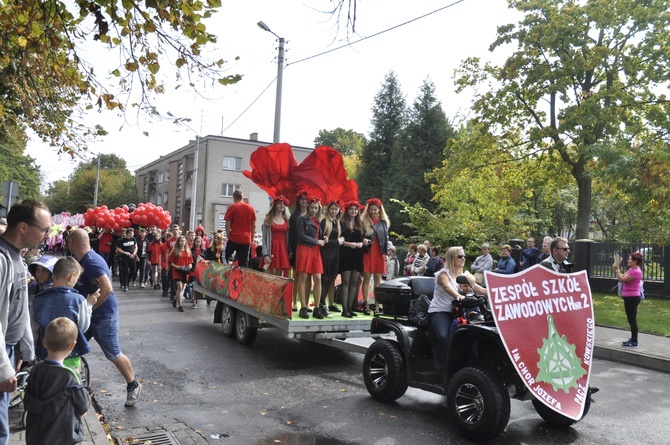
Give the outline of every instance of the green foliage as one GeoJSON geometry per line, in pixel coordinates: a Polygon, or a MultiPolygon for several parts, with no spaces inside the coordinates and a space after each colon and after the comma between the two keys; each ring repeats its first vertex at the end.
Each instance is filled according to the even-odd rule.
{"type": "MultiPolygon", "coordinates": [[[[47,191],[47,203],[54,214],[64,211],[74,213],[82,213],[93,207],[97,169],[97,158],[93,161],[80,163],[67,181],[55,181],[47,191]]],[[[137,194],[133,176],[127,168],[124,160],[115,155],[100,155],[100,173],[98,185],[98,205],[106,205],[110,208],[114,208],[120,205],[133,202],[137,203],[137,194]]]]}
{"type": "Polygon", "coordinates": [[[386,183],[390,180],[389,173],[392,150],[404,125],[406,111],[405,100],[394,72],[390,72],[385,77],[383,85],[375,97],[372,109],[372,130],[369,140],[362,150],[361,161],[356,177],[359,188],[359,197],[362,202],[371,197],[377,197],[386,202],[387,198],[384,193],[386,183]]]}
{"type": "Polygon", "coordinates": [[[214,79],[225,85],[239,81],[242,76],[223,73],[224,60],[208,61],[201,55],[205,47],[216,42],[216,37],[208,32],[203,21],[214,13],[221,5],[220,0],[198,1],[164,0],[139,1],[135,0],[77,0],[71,3],[55,0],[0,1],[0,136],[0,141],[7,140],[9,128],[28,126],[43,140],[62,152],[79,155],[87,149],[87,140],[107,133],[100,126],[89,126],[80,117],[87,110],[96,109],[124,113],[128,104],[158,116],[160,112],[150,104],[152,96],[165,93],[166,87],[157,76],[163,64],[173,65],[177,71],[176,86],[193,86],[193,75],[201,75],[214,79]],[[113,80],[107,80],[107,71],[96,66],[86,58],[85,46],[91,38],[99,44],[101,49],[118,51],[119,66],[112,70],[113,80]]]}
{"type": "Polygon", "coordinates": [[[517,157],[540,152],[556,153],[569,170],[579,189],[576,238],[587,238],[589,234],[593,172],[598,168],[598,159],[594,156],[595,148],[613,147],[621,138],[638,142],[637,146],[666,134],[670,127],[670,104],[662,87],[670,78],[670,52],[665,50],[670,37],[670,14],[666,0],[651,0],[647,2],[595,0],[576,2],[569,0],[509,0],[509,5],[525,13],[521,23],[499,27],[497,40],[491,45],[491,49],[513,46],[515,50],[502,66],[481,65],[477,59],[468,59],[462,65],[457,75],[458,90],[482,84],[493,86],[476,93],[474,108],[478,119],[504,141],[520,140],[517,157]]]}
{"type": "MultiPolygon", "coordinates": [[[[666,299],[646,298],[638,307],[638,314],[637,319],[640,330],[642,332],[670,337],[670,300],[666,299]]],[[[624,305],[622,299],[615,294],[593,293],[593,300],[595,320],[597,324],[602,325],[622,328],[626,330],[630,329],[625,313],[624,305]]]]}
{"type": "MultiPolygon", "coordinates": [[[[439,166],[445,157],[445,149],[448,139],[455,136],[456,132],[451,125],[435,96],[435,88],[433,83],[426,80],[420,88],[420,92],[407,114],[409,118],[391,152],[390,178],[386,183],[385,195],[400,200],[418,204],[432,211],[437,207],[431,202],[433,194],[424,177],[425,173],[430,172],[439,166]]],[[[394,231],[403,236],[409,236],[412,232],[408,225],[409,220],[406,214],[401,212],[401,207],[392,200],[386,207],[386,211],[394,224],[394,231]]]]}
{"type": "MultiPolygon", "coordinates": [[[[4,181],[12,181],[19,184],[19,199],[24,199],[29,198],[39,200],[41,199],[40,186],[42,178],[42,174],[40,169],[33,158],[24,154],[25,148],[25,137],[23,132],[16,129],[8,130],[6,134],[7,138],[0,140],[0,184],[4,181]]],[[[7,202],[2,204],[7,206],[7,202]]]]}

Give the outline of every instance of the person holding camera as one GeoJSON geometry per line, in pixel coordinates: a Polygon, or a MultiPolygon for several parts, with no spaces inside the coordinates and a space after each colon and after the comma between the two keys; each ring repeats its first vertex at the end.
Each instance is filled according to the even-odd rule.
{"type": "Polygon", "coordinates": [[[188,283],[188,277],[193,265],[193,257],[190,249],[187,244],[186,238],[183,235],[178,237],[173,249],[170,253],[168,259],[169,264],[172,268],[172,277],[176,287],[176,295],[173,301],[173,307],[176,307],[180,312],[184,312],[182,304],[182,300],[185,283],[188,283]]]}

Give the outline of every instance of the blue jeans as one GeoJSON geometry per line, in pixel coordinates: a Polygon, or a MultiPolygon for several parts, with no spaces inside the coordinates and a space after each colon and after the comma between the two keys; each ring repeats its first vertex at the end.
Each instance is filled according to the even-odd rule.
{"type": "Polygon", "coordinates": [[[434,312],[429,314],[430,316],[430,324],[432,331],[436,338],[436,359],[439,367],[446,367],[447,363],[448,346],[453,324],[454,318],[452,314],[447,312],[434,312]]]}
{"type": "MultiPolygon", "coordinates": [[[[9,442],[9,400],[12,393],[4,392],[0,394],[0,445],[7,445],[9,442]]],[[[16,365],[16,360],[14,352],[14,346],[6,346],[6,351],[13,369],[16,365]]]]}
{"type": "Polygon", "coordinates": [[[101,348],[105,356],[108,360],[113,361],[122,355],[122,353],[118,339],[119,317],[118,314],[106,319],[93,319],[89,328],[85,334],[87,340],[94,338],[101,348]]]}

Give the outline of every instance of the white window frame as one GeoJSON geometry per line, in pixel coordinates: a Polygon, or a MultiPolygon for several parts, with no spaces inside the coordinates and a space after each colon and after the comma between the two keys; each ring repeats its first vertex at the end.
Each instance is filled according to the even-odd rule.
{"type": "Polygon", "coordinates": [[[242,161],[242,157],[224,156],[223,158],[222,165],[222,170],[241,171],[242,169],[241,165],[242,161]],[[231,168],[231,163],[233,164],[231,168]]]}
{"type": "Polygon", "coordinates": [[[235,190],[240,190],[241,188],[241,184],[237,184],[223,183],[222,185],[221,196],[224,197],[232,197],[235,190]]]}

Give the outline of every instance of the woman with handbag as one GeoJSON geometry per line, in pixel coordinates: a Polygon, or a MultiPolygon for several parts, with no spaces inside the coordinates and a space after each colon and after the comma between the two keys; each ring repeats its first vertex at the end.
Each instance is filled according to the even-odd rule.
{"type": "Polygon", "coordinates": [[[170,253],[168,259],[169,265],[172,266],[172,277],[176,287],[176,295],[173,301],[173,307],[177,307],[180,312],[184,312],[182,304],[182,299],[185,283],[188,283],[188,277],[193,265],[193,258],[190,250],[187,244],[186,238],[183,235],[178,237],[173,249],[170,253]]]}
{"type": "Polygon", "coordinates": [[[320,318],[319,302],[321,293],[321,276],[323,272],[323,265],[321,255],[321,248],[326,244],[320,231],[321,207],[319,199],[311,196],[308,201],[308,213],[298,218],[297,223],[298,245],[297,243],[295,270],[297,277],[298,296],[300,301],[301,307],[299,311],[299,318],[309,319],[309,290],[311,289],[314,296],[314,305],[313,314],[314,318],[320,318]]]}

